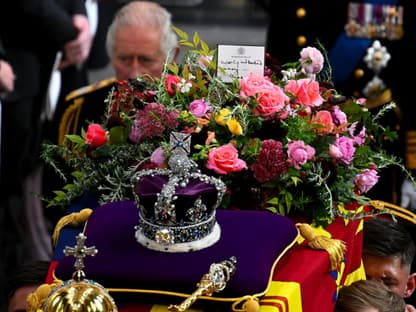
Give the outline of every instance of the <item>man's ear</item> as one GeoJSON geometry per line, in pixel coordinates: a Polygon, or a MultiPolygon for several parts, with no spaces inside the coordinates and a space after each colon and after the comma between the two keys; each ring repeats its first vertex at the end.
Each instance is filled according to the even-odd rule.
{"type": "Polygon", "coordinates": [[[409,275],[408,280],[406,286],[405,293],[404,291],[403,297],[406,298],[410,297],[416,288],[416,273],[413,273],[409,275]]]}
{"type": "Polygon", "coordinates": [[[172,62],[177,62],[177,59],[179,55],[180,51],[180,47],[178,46],[176,46],[173,52],[172,62]]]}

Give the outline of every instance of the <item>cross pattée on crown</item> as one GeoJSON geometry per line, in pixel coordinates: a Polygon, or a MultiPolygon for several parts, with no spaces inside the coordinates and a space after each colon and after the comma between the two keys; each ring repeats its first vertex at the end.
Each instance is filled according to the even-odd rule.
{"type": "Polygon", "coordinates": [[[192,135],[178,132],[172,132],[170,135],[170,145],[172,153],[179,153],[188,155],[190,153],[191,141],[191,136],[192,135]]]}

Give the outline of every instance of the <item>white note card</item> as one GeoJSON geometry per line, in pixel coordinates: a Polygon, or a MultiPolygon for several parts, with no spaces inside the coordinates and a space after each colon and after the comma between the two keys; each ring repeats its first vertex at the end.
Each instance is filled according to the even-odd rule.
{"type": "Polygon", "coordinates": [[[264,46],[219,45],[218,44],[217,50],[218,54],[217,59],[217,76],[225,82],[231,82],[235,79],[241,79],[251,74],[255,74],[260,76],[264,76],[265,49],[264,46]]]}

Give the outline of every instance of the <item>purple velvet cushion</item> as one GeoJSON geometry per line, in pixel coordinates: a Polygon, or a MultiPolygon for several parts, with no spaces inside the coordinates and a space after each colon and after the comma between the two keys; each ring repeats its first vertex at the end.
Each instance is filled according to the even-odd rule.
{"type": "MultiPolygon", "coordinates": [[[[213,294],[213,297],[231,298],[243,296],[249,294],[258,294],[263,292],[267,289],[271,273],[278,257],[292,246],[295,242],[298,232],[294,223],[288,218],[265,211],[251,211],[217,210],[217,220],[221,228],[221,238],[217,243],[208,248],[188,253],[166,253],[149,250],[138,243],[135,238],[135,226],[138,222],[138,211],[133,201],[125,201],[106,204],[96,208],[90,217],[84,232],[87,237],[86,246],[95,246],[98,250],[97,256],[85,258],[85,271],[87,278],[98,282],[107,288],[126,288],[180,292],[189,294],[193,292],[201,277],[208,272],[211,264],[215,262],[220,262],[234,256],[237,260],[236,271],[223,291],[213,294]]],[[[57,277],[65,280],[70,279],[73,271],[74,257],[65,257],[60,262],[55,272],[57,277]]]]}

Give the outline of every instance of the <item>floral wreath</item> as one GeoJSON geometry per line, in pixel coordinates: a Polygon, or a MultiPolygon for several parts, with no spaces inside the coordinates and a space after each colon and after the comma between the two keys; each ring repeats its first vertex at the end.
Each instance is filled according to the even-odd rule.
{"type": "Polygon", "coordinates": [[[331,81],[329,65],[325,65],[326,55],[321,47],[307,47],[302,49],[296,62],[281,65],[267,54],[264,76],[251,75],[226,83],[217,77],[216,49],[212,49],[195,33],[190,41],[187,33],[174,28],[180,38],[180,43],[189,48],[180,64],[166,64],[161,79],[145,76],[126,81],[118,81],[106,100],[107,106],[102,124],[93,123],[79,135],[68,135],[64,146],[45,144],[42,156],[67,182],[63,190],[55,191],[55,198],[47,199],[49,206],[66,206],[87,191],[95,191],[101,204],[113,201],[132,199],[131,178],[137,170],[165,167],[169,152],[169,134],[173,131],[191,134],[192,142],[190,157],[198,163],[201,171],[221,178],[228,186],[227,196],[223,201],[223,209],[265,209],[285,215],[296,212],[327,222],[340,215],[339,204],[367,204],[369,200],[365,195],[378,181],[380,170],[389,166],[398,166],[401,170],[406,171],[400,160],[384,151],[384,143],[397,139],[397,134],[379,123],[381,116],[394,107],[394,103],[387,104],[374,116],[365,107],[365,98],[348,98],[338,93],[331,81]],[[72,181],[68,182],[68,174],[58,166],[61,160],[72,172],[72,181]]]}

